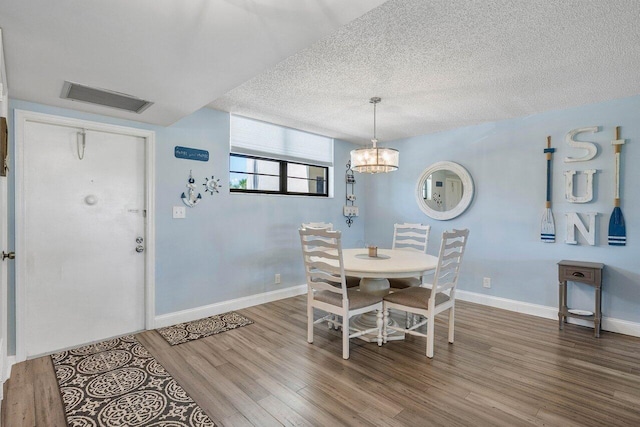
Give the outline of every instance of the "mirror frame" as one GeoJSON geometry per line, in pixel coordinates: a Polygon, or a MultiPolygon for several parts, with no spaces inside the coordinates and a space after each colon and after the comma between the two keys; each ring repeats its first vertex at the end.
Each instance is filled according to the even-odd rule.
{"type": "Polygon", "coordinates": [[[474,192],[474,187],[472,179],[470,175],[466,169],[460,165],[456,163],[448,161],[441,161],[433,164],[426,168],[421,175],[418,180],[415,194],[418,205],[423,212],[430,217],[437,220],[449,220],[457,217],[463,213],[469,206],[473,198],[474,192]],[[428,177],[433,173],[440,170],[449,170],[457,174],[460,178],[463,185],[463,195],[459,203],[453,209],[446,211],[437,211],[428,206],[423,197],[423,188],[428,177]]]}

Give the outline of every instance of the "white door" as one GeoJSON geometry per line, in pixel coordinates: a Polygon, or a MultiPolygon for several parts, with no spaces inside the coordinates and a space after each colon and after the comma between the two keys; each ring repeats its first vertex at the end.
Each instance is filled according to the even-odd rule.
{"type": "Polygon", "coordinates": [[[446,178],[445,183],[446,183],[445,196],[445,210],[450,210],[456,207],[460,201],[462,197],[462,184],[460,180],[456,179],[446,178]]]}
{"type": "MultiPolygon", "coordinates": [[[[6,378],[7,350],[7,343],[6,339],[7,335],[7,270],[10,260],[5,254],[9,254],[7,235],[7,229],[8,213],[7,206],[8,202],[7,191],[7,177],[0,176],[0,250],[2,253],[2,260],[0,263],[0,388],[6,378]]],[[[5,159],[0,159],[0,168],[3,167],[2,163],[5,159]]],[[[3,394],[0,390],[0,398],[3,394]]]]}
{"type": "Polygon", "coordinates": [[[22,153],[22,217],[20,249],[25,259],[17,286],[24,297],[24,312],[17,320],[25,323],[19,328],[25,357],[32,357],[144,329],[145,323],[145,252],[136,252],[145,248],[145,139],[141,137],[25,120],[22,153]]]}

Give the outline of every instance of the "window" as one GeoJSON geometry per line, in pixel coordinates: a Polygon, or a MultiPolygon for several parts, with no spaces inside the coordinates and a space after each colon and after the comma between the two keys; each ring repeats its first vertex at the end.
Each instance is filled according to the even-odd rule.
{"type": "Polygon", "coordinates": [[[328,196],[328,167],[291,162],[283,160],[271,159],[232,153],[230,157],[230,192],[239,192],[267,193],[316,196],[328,196]]]}
{"type": "Polygon", "coordinates": [[[329,182],[333,167],[333,139],[326,137],[237,116],[231,115],[230,168],[229,187],[231,192],[264,193],[329,197],[331,192],[329,182]]]}

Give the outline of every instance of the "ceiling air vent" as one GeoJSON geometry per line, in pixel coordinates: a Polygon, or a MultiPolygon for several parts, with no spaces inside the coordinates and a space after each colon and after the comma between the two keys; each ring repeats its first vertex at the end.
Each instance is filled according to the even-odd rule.
{"type": "Polygon", "coordinates": [[[105,106],[124,110],[137,113],[141,113],[154,103],[125,94],[103,89],[95,88],[71,82],[65,81],[62,92],[61,98],[66,99],[105,106]]]}

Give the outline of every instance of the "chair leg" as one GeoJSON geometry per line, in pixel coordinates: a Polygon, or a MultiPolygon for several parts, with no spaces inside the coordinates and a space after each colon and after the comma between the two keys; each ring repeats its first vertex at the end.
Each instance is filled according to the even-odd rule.
{"type": "Polygon", "coordinates": [[[376,325],[377,323],[378,333],[377,340],[378,346],[382,346],[383,342],[383,328],[384,322],[383,317],[384,317],[383,313],[384,309],[379,309],[381,310],[377,310],[377,315],[376,313],[377,320],[376,325]]]}
{"type": "Polygon", "coordinates": [[[383,343],[387,343],[388,335],[388,329],[389,313],[389,309],[387,308],[383,308],[383,325],[382,329],[383,333],[383,343]]]}
{"type": "Polygon", "coordinates": [[[448,342],[453,344],[454,340],[454,312],[455,308],[454,306],[449,309],[448,331],[448,342]]]}
{"type": "Polygon", "coordinates": [[[342,339],[343,349],[343,359],[349,359],[349,334],[350,336],[349,322],[350,320],[346,311],[343,315],[342,339]]]}
{"type": "Polygon", "coordinates": [[[427,335],[426,356],[429,358],[433,358],[434,352],[434,315],[429,315],[427,323],[427,335]]]}
{"type": "Polygon", "coordinates": [[[308,335],[307,339],[308,343],[313,343],[313,333],[314,324],[313,311],[313,307],[311,304],[311,299],[309,298],[307,306],[307,335],[308,335]]]}

